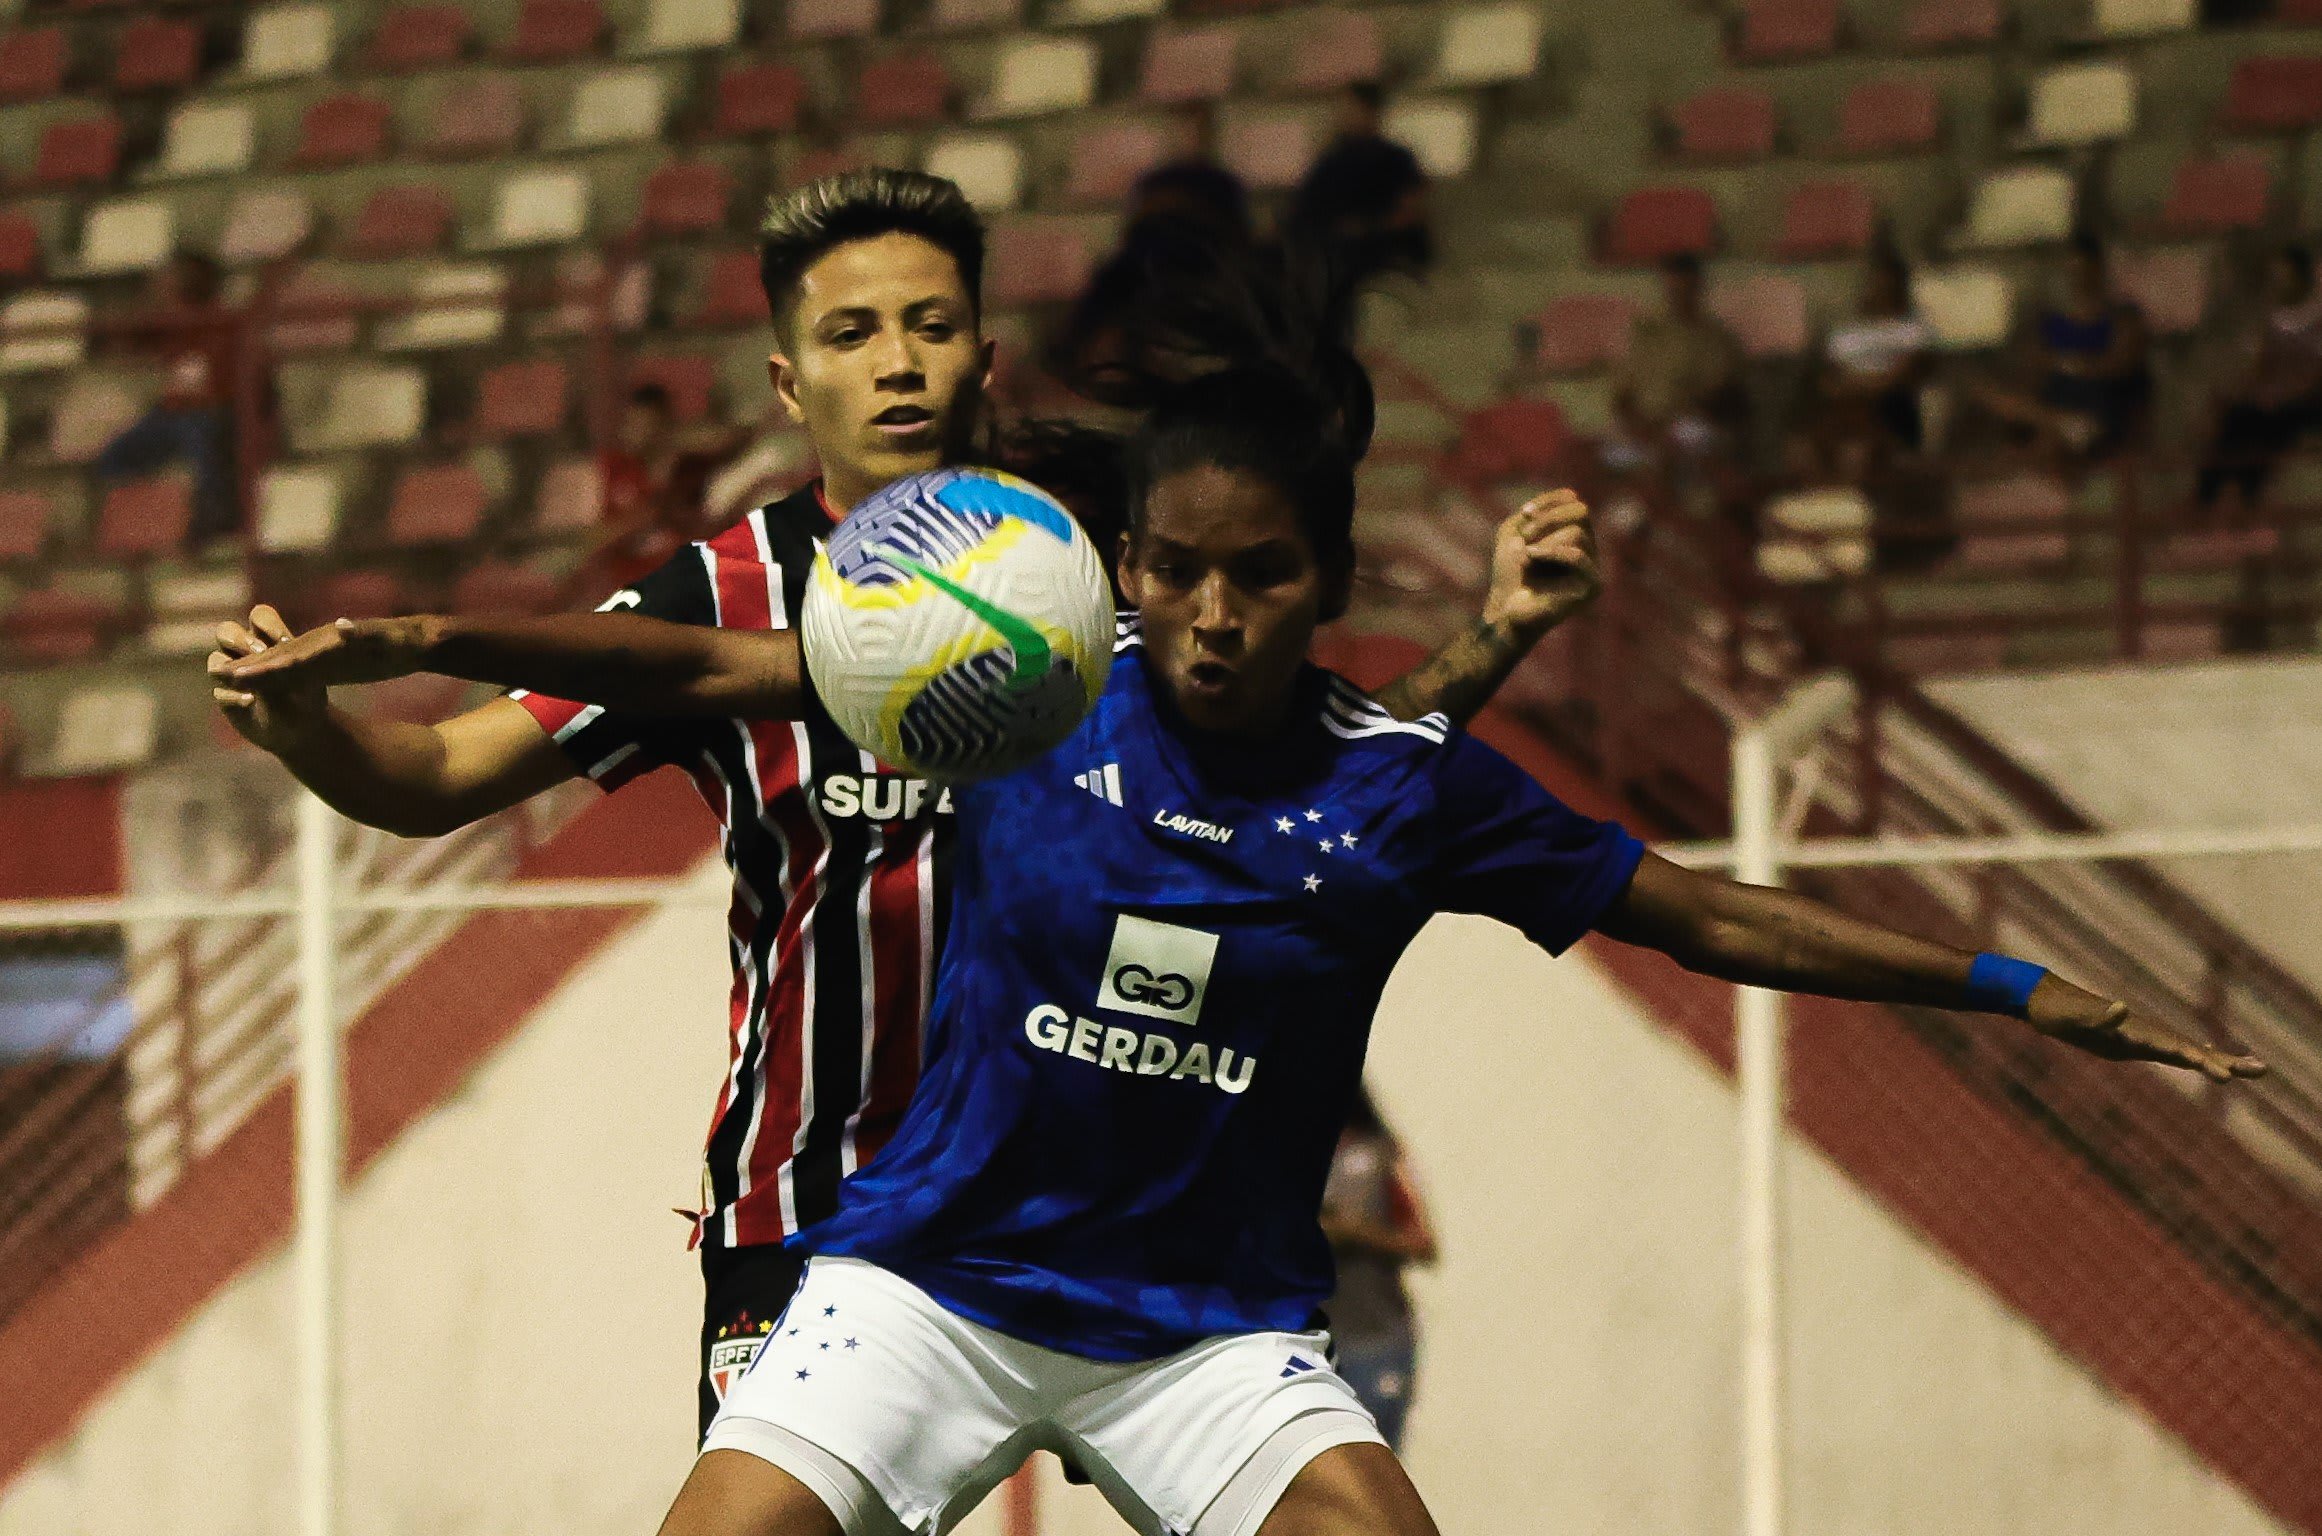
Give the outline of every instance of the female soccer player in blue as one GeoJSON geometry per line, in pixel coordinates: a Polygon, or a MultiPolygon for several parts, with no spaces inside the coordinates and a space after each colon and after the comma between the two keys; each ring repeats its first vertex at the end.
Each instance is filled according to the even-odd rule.
{"type": "MultiPolygon", "coordinates": [[[[1404,947],[1435,912],[1487,913],[1558,954],[1591,929],[1733,981],[1844,998],[2012,1013],[2051,1038],[2111,1058],[2165,1062],[2225,1080],[2263,1071],[2257,1061],[2177,1038],[2024,961],[1962,952],[1850,917],[1809,898],[1687,871],[1649,854],[1622,828],[1573,813],[1496,752],[1433,719],[1405,725],[1305,658],[1315,630],[1349,600],[1354,457],[1341,410],[1292,373],[1244,366],[1179,387],[1136,439],[1119,579],[1133,618],[1101,701],[1066,744],[1020,773],[956,789],[963,860],[918,1093],[888,1150],[846,1182],[837,1215],[795,1238],[815,1255],[772,1341],[728,1399],[663,1528],[664,1536],[803,1536],[948,1529],[1036,1445],[1069,1453],[1147,1536],[1432,1536],[1433,1521],[1313,1331],[1332,1273],[1316,1212],[1382,989],[1404,947]]],[[[424,669],[636,709],[785,717],[806,687],[794,634],[692,629],[616,613],[524,621],[407,619],[327,629],[222,668],[228,689],[301,670],[314,682],[357,682],[424,669]]]]}

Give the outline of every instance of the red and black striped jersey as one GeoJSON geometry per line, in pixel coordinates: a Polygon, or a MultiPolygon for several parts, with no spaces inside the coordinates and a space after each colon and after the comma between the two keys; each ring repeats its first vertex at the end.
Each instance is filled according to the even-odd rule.
{"type": "MultiPolygon", "coordinates": [[[[891,771],[850,741],[815,703],[798,722],[666,719],[521,693],[515,695],[585,773],[607,791],[665,764],[686,770],[724,828],[723,851],[734,880],[728,919],[732,964],[728,1066],[707,1141],[699,1243],[721,1247],[775,1242],[834,1210],[839,1182],[887,1142],[918,1081],[924,1014],[947,916],[952,836],[949,796],[925,781],[891,771]]],[[[795,623],[817,548],[834,520],[817,484],[752,513],[715,538],[696,543],[609,602],[656,618],[737,628],[782,629],[795,623]]]]}

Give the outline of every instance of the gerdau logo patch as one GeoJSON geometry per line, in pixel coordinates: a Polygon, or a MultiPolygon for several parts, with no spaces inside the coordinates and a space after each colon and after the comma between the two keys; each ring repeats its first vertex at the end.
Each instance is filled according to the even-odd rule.
{"type": "Polygon", "coordinates": [[[1098,1007],[1191,1025],[1198,1022],[1218,942],[1216,934],[1123,914],[1118,916],[1097,996],[1098,1007]]]}

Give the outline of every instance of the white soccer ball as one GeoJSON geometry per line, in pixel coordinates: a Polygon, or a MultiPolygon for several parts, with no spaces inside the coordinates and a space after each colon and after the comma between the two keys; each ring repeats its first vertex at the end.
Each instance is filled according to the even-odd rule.
{"type": "Polygon", "coordinates": [[[891,766],[945,780],[967,780],[1011,772],[1068,737],[1099,696],[1112,659],[1115,609],[1098,551],[1061,504],[1027,481],[993,470],[944,469],[896,480],[860,505],[838,525],[817,558],[799,622],[805,663],[825,709],[850,738],[891,766]]]}

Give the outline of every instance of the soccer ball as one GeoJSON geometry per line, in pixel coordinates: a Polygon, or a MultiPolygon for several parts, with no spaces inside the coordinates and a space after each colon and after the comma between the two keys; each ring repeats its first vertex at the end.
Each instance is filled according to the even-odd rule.
{"type": "Polygon", "coordinates": [[[1005,773],[1048,751],[1071,733],[1101,693],[1113,654],[1114,606],[1098,553],[1083,530],[1055,500],[1026,481],[994,470],[944,469],[895,480],[840,522],[816,560],[799,624],[806,666],[826,710],[850,738],[892,767],[957,782],[1005,773]]]}

